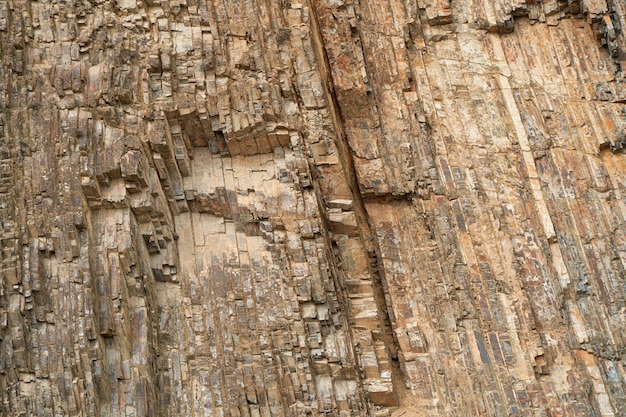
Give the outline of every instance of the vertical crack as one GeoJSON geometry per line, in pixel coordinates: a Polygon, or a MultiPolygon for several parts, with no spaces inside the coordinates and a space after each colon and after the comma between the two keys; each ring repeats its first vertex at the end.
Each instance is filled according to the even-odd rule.
{"type": "Polygon", "coordinates": [[[373,235],[364,201],[361,192],[351,151],[344,128],[344,122],[334,89],[328,58],[323,44],[323,40],[315,8],[312,1],[308,0],[307,4],[309,8],[311,17],[312,42],[318,63],[326,100],[336,133],[335,145],[336,145],[343,173],[346,178],[353,200],[353,210],[355,214],[358,232],[369,261],[369,272],[375,302],[380,329],[380,334],[373,334],[374,342],[378,340],[382,341],[386,349],[387,359],[390,365],[394,400],[390,403],[383,404],[389,406],[397,406],[402,392],[406,390],[397,358],[398,345],[393,333],[384,284],[384,274],[378,262],[380,258],[380,250],[376,239],[373,235]]]}

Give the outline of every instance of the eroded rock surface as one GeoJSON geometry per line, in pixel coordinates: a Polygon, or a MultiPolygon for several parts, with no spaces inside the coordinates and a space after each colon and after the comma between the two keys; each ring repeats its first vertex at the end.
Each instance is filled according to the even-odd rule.
{"type": "Polygon", "coordinates": [[[0,0],[0,415],[5,416],[320,416],[626,416],[626,136],[625,41],[626,7],[621,0],[510,0],[186,0],[46,1],[0,0]]]}

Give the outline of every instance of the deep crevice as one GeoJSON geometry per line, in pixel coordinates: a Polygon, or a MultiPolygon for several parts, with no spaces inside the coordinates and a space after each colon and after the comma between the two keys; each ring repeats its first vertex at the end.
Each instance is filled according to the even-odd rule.
{"type": "Polygon", "coordinates": [[[363,196],[360,189],[351,149],[343,127],[344,123],[339,104],[335,92],[327,54],[324,47],[316,11],[312,0],[307,0],[311,17],[312,41],[318,62],[327,103],[337,137],[336,144],[343,172],[346,177],[353,199],[353,209],[356,216],[360,238],[369,258],[371,282],[378,311],[379,324],[382,331],[380,337],[387,348],[388,358],[392,372],[393,393],[396,398],[396,405],[400,405],[400,392],[406,390],[397,358],[398,344],[393,332],[384,287],[384,274],[379,265],[380,253],[378,242],[372,232],[363,196]]]}

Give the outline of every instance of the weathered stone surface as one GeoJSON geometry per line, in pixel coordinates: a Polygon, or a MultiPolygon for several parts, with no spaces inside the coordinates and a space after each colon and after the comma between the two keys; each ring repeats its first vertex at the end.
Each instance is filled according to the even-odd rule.
{"type": "Polygon", "coordinates": [[[343,0],[269,1],[182,0],[50,1],[0,0],[0,415],[5,416],[443,416],[626,416],[626,195],[626,92],[624,88],[626,6],[619,0],[546,1],[502,0],[343,0]]]}

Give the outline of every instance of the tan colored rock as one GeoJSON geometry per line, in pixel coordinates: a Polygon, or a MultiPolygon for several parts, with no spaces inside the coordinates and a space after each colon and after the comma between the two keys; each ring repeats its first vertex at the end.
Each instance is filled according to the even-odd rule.
{"type": "Polygon", "coordinates": [[[625,416],[626,270],[625,129],[626,6],[619,0],[546,1],[504,0],[309,0],[305,1],[131,0],[87,2],[0,1],[0,415],[5,416],[436,416],[625,416]]]}

